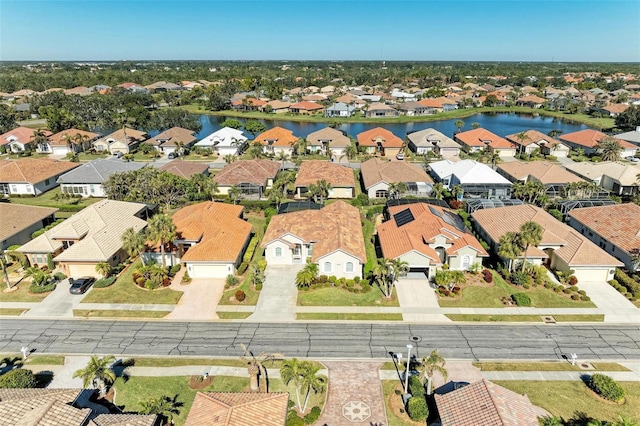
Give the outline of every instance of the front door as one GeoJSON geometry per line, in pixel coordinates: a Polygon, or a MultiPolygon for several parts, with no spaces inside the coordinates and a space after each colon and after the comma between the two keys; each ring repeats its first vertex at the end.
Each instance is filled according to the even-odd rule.
{"type": "Polygon", "coordinates": [[[297,243],[293,249],[293,263],[296,264],[301,264],[302,262],[302,255],[301,245],[297,243]]]}

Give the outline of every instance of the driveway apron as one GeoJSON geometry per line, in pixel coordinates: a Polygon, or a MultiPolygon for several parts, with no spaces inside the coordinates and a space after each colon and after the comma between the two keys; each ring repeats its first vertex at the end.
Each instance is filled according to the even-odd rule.
{"type": "Polygon", "coordinates": [[[85,295],[73,295],[69,293],[70,284],[67,278],[57,284],[56,289],[43,300],[36,305],[22,316],[27,317],[73,317],[73,309],[81,302],[85,295]]]}
{"type": "Polygon", "coordinates": [[[248,320],[271,321],[292,321],[296,319],[297,289],[295,282],[296,275],[305,265],[268,265],[265,271],[265,281],[255,310],[248,320]]]}
{"type": "Polygon", "coordinates": [[[200,278],[194,279],[187,285],[182,285],[175,282],[171,285],[172,289],[183,292],[182,296],[172,312],[167,315],[166,319],[181,320],[214,320],[219,319],[216,310],[219,301],[224,289],[224,279],[208,279],[200,278]]]}
{"type": "Polygon", "coordinates": [[[403,320],[410,322],[451,322],[444,314],[429,314],[424,311],[431,310],[433,313],[433,308],[439,308],[437,298],[427,279],[408,279],[404,278],[399,280],[396,286],[396,292],[398,296],[399,304],[403,311],[403,320]]]}
{"type": "Polygon", "coordinates": [[[596,306],[604,312],[605,316],[605,322],[628,323],[636,323],[640,322],[640,309],[636,308],[628,299],[607,283],[603,282],[579,282],[578,287],[586,292],[596,306]]]}

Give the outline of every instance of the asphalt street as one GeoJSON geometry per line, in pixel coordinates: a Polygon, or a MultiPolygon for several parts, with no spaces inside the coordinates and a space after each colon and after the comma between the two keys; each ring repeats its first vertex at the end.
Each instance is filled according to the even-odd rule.
{"type": "Polygon", "coordinates": [[[245,344],[256,353],[264,351],[284,353],[288,357],[356,359],[385,358],[391,352],[407,352],[407,344],[413,344],[412,354],[422,357],[437,347],[446,358],[465,359],[559,359],[570,353],[576,353],[580,359],[640,359],[640,327],[636,325],[498,325],[438,325],[311,323],[264,323],[157,322],[131,321],[9,319],[1,319],[0,324],[0,352],[17,352],[25,345],[40,353],[83,354],[111,354],[133,356],[237,356],[242,353],[241,344],[245,344]]]}

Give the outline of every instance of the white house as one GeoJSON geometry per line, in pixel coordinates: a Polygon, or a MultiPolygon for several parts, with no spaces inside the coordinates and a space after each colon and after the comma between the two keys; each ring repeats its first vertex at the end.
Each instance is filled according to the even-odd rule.
{"type": "Polygon", "coordinates": [[[430,168],[430,173],[434,180],[441,183],[448,188],[459,185],[463,188],[465,198],[494,198],[504,199],[510,197],[511,183],[510,181],[486,165],[473,160],[461,160],[463,161],[454,162],[450,160],[444,160],[428,164],[430,168]]]}
{"type": "Polygon", "coordinates": [[[0,160],[0,196],[5,195],[38,195],[58,186],[57,179],[63,174],[75,168],[80,164],[66,161],[58,161],[47,159],[24,158],[17,160],[0,160]]]}
{"type": "Polygon", "coordinates": [[[248,139],[241,130],[235,129],[228,127],[224,127],[207,136],[195,144],[196,147],[208,148],[217,153],[223,157],[227,155],[240,155],[243,151],[246,145],[248,139]]]}
{"type": "Polygon", "coordinates": [[[102,185],[112,174],[127,172],[137,170],[146,166],[146,163],[131,162],[126,162],[119,159],[106,158],[93,160],[78,167],[60,176],[57,180],[61,187],[61,192],[75,195],[79,195],[83,197],[105,197],[107,196],[102,185]]]}

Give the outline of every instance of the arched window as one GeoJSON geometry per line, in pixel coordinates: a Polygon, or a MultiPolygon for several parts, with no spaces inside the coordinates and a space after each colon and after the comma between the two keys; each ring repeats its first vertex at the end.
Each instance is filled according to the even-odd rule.
{"type": "Polygon", "coordinates": [[[461,260],[461,266],[463,270],[467,270],[470,268],[471,262],[471,257],[468,255],[464,255],[461,260]]]}
{"type": "Polygon", "coordinates": [[[280,247],[276,247],[275,250],[275,256],[278,257],[282,257],[282,248],[280,247]]]}
{"type": "Polygon", "coordinates": [[[324,265],[324,272],[331,272],[332,270],[332,266],[331,262],[325,262],[324,265]]]}
{"type": "Polygon", "coordinates": [[[354,266],[352,262],[347,262],[345,266],[347,274],[348,273],[352,273],[354,269],[354,266]]]}

